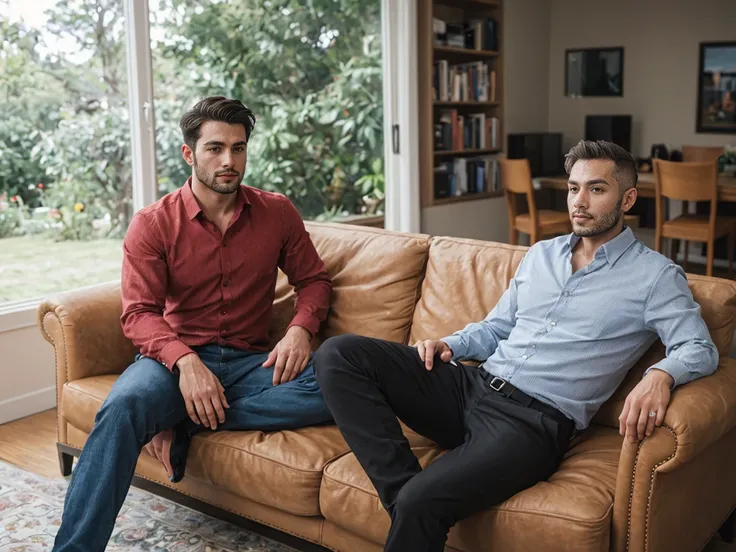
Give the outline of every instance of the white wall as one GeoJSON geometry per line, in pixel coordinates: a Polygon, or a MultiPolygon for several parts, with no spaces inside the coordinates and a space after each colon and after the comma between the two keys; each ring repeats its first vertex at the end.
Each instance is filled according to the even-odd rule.
{"type": "Polygon", "coordinates": [[[3,377],[0,381],[0,424],[54,407],[56,403],[54,354],[52,346],[45,341],[34,322],[33,311],[20,314],[6,315],[0,322],[0,373],[3,377]]]}
{"type": "Polygon", "coordinates": [[[584,121],[587,114],[632,114],[632,154],[643,157],[648,156],[652,143],[665,143],[669,149],[679,149],[684,145],[719,145],[736,142],[736,135],[695,134],[700,42],[736,40],[736,0],[615,0],[555,0],[551,3],[549,62],[549,131],[564,133],[565,151],[584,137],[584,121]],[[615,47],[624,46],[624,96],[619,98],[565,98],[564,93],[564,53],[567,48],[615,47]]]}
{"type": "MultiPolygon", "coordinates": [[[[504,117],[506,133],[541,131],[546,131],[549,117],[548,100],[549,67],[546,54],[550,38],[550,6],[548,0],[506,0],[504,10],[503,44],[504,68],[504,117]]],[[[434,235],[447,235],[503,242],[508,242],[508,221],[505,198],[501,197],[426,208],[422,210],[422,231],[434,235]]]]}

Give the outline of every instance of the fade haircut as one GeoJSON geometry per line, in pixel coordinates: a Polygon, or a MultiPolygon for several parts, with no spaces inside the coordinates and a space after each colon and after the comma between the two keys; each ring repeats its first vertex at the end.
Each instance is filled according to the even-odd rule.
{"type": "Polygon", "coordinates": [[[611,142],[603,141],[588,141],[582,140],[565,155],[565,173],[570,174],[573,166],[579,160],[611,160],[614,164],[613,175],[620,187],[620,196],[629,189],[635,188],[638,181],[638,177],[635,160],[631,154],[623,148],[611,142]]]}
{"type": "Polygon", "coordinates": [[[201,126],[204,122],[211,121],[223,122],[230,124],[243,124],[246,134],[247,142],[255,125],[256,119],[252,111],[239,100],[226,98],[222,96],[212,96],[199,101],[180,118],[180,127],[182,131],[184,142],[194,151],[198,140],[201,136],[201,126]]]}

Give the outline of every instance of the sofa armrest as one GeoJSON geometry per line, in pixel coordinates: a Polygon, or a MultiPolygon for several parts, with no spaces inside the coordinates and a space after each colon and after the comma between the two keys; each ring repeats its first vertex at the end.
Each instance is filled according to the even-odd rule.
{"type": "MultiPolygon", "coordinates": [[[[656,428],[651,437],[635,444],[624,439],[619,463],[614,503],[613,535],[612,550],[645,550],[650,528],[651,505],[657,500],[655,480],[669,473],[674,477],[689,463],[695,461],[736,426],[736,359],[722,358],[715,374],[694,381],[677,388],[673,393],[662,427],[656,428]]],[[[682,496],[681,501],[688,501],[688,496],[682,496]]]]}
{"type": "Polygon", "coordinates": [[[133,360],[137,351],[130,341],[123,335],[120,320],[122,309],[120,285],[116,282],[65,292],[49,297],[40,304],[37,310],[37,323],[45,339],[54,346],[56,359],[57,385],[57,399],[60,399],[61,389],[65,383],[87,377],[121,373],[133,360]]]}

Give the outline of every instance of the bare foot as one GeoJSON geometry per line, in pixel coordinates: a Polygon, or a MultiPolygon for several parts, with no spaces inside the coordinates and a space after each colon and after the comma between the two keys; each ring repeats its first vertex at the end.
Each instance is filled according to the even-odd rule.
{"type": "Polygon", "coordinates": [[[148,444],[144,446],[144,450],[150,455],[162,462],[169,476],[173,476],[173,471],[170,460],[171,449],[173,437],[173,428],[169,428],[157,434],[148,444]]]}

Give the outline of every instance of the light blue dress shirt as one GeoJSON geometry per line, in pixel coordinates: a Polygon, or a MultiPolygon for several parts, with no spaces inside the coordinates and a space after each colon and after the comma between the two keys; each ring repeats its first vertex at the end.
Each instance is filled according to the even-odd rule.
{"type": "Polygon", "coordinates": [[[463,329],[443,339],[453,350],[453,359],[483,360],[483,368],[533,397],[555,407],[573,420],[578,430],[587,427],[600,406],[614,393],[631,367],[659,337],[666,347],[666,358],[652,366],[671,374],[676,386],[715,372],[719,356],[690,291],[684,271],[670,260],[636,240],[631,229],[627,229],[599,248],[590,264],[572,273],[572,251],[580,238],[570,235],[539,242],[528,250],[508,288],[494,308],[483,321],[469,324],[463,329]]]}

